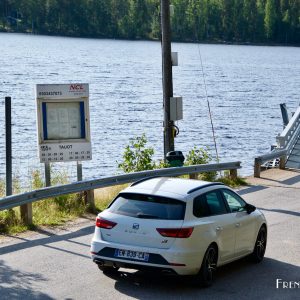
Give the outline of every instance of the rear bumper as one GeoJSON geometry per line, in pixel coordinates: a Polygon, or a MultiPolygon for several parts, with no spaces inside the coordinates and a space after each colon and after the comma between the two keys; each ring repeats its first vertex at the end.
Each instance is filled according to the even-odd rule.
{"type": "Polygon", "coordinates": [[[139,264],[136,264],[128,262],[115,261],[107,259],[99,258],[97,258],[97,257],[93,259],[94,263],[95,263],[100,266],[110,266],[116,268],[123,268],[139,270],[143,271],[156,272],[162,273],[163,274],[174,275],[178,274],[171,268],[165,267],[157,267],[139,264]]]}
{"type": "Polygon", "coordinates": [[[104,241],[97,241],[93,240],[91,246],[91,255],[94,262],[101,265],[107,265],[142,270],[146,269],[153,270],[158,270],[167,273],[175,273],[179,275],[193,275],[197,274],[200,268],[202,260],[202,254],[180,249],[166,249],[148,248],[112,243],[108,243],[104,241]],[[121,249],[149,253],[149,259],[147,262],[126,258],[121,258],[115,257],[115,249],[121,249]]]}

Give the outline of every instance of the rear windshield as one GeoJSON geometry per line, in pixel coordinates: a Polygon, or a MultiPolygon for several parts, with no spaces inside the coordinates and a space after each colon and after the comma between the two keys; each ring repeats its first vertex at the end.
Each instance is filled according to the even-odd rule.
{"type": "Polygon", "coordinates": [[[177,220],[183,220],[185,212],[185,202],[169,198],[149,195],[128,193],[122,193],[117,197],[109,207],[108,210],[113,213],[134,217],[139,218],[154,219],[177,220]]]}

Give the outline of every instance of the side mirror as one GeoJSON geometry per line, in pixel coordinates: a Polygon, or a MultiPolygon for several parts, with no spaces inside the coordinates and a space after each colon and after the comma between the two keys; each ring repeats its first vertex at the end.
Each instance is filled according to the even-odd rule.
{"type": "Polygon", "coordinates": [[[256,210],[256,207],[253,205],[247,203],[245,208],[246,208],[247,213],[250,214],[256,210]]]}

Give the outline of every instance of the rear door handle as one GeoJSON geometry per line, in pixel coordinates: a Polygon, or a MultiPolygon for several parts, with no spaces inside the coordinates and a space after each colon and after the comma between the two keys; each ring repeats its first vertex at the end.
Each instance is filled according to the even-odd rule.
{"type": "Polygon", "coordinates": [[[236,223],[235,225],[236,227],[240,227],[240,223],[236,223]]]}
{"type": "Polygon", "coordinates": [[[218,226],[217,228],[216,226],[216,231],[222,231],[224,229],[220,226],[218,226]]]}

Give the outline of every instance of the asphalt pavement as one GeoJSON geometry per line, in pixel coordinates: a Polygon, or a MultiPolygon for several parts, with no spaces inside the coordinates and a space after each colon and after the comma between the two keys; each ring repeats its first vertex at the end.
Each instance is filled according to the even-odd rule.
{"type": "Polygon", "coordinates": [[[261,173],[264,178],[259,179],[249,178],[251,185],[243,188],[239,191],[246,201],[256,206],[264,212],[268,222],[268,244],[265,258],[261,264],[253,264],[246,258],[218,269],[214,285],[210,288],[202,289],[192,285],[190,277],[168,276],[161,276],[140,272],[122,269],[115,275],[105,276],[91,260],[89,254],[90,242],[94,228],[94,222],[93,218],[80,219],[59,229],[44,229],[37,232],[31,232],[15,237],[0,237],[0,300],[14,299],[164,299],[300,299],[300,289],[294,284],[300,280],[300,173],[286,171],[272,170],[261,173]],[[283,282],[294,283],[292,288],[283,288],[283,283],[276,287],[276,282],[283,282]]]}

